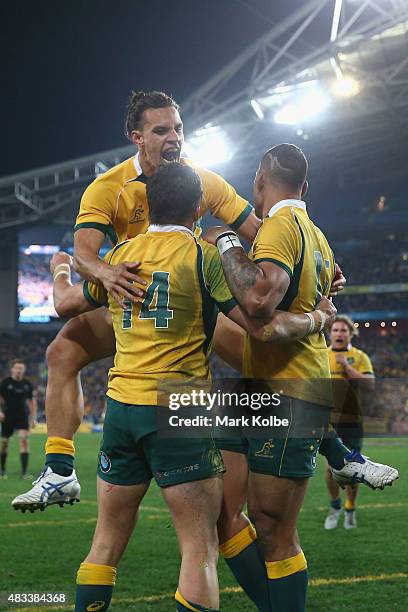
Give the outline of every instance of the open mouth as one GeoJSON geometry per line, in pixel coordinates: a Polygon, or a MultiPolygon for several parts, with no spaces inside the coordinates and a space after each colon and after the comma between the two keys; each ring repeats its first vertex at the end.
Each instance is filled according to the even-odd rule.
{"type": "Polygon", "coordinates": [[[162,153],[162,157],[163,161],[169,163],[178,162],[180,158],[180,150],[179,148],[176,148],[172,149],[168,149],[162,153]]]}

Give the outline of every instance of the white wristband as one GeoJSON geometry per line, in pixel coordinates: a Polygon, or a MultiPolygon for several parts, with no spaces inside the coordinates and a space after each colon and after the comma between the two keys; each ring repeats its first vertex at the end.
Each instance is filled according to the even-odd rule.
{"type": "Polygon", "coordinates": [[[309,328],[305,335],[305,337],[311,335],[313,332],[314,334],[315,323],[314,319],[311,313],[305,313],[306,315],[309,319],[309,328]]]}
{"type": "Polygon", "coordinates": [[[217,238],[216,245],[218,249],[220,255],[221,255],[231,248],[238,247],[243,248],[237,235],[234,232],[230,231],[222,234],[217,238]]]}
{"type": "Polygon", "coordinates": [[[54,282],[58,276],[62,274],[66,274],[70,279],[71,275],[71,268],[69,264],[63,263],[62,264],[58,264],[54,270],[53,277],[54,282]]]}
{"type": "Polygon", "coordinates": [[[316,310],[317,315],[318,314],[320,321],[320,325],[318,331],[321,333],[324,327],[325,323],[324,319],[323,314],[320,310],[316,310]]]}

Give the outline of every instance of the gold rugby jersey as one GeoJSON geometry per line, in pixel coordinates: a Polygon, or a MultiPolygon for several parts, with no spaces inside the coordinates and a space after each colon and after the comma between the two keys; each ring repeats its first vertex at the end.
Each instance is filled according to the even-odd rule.
{"type": "Polygon", "coordinates": [[[142,261],[140,275],[147,281],[146,296],[141,304],[133,304],[128,300],[125,311],[109,296],[102,285],[89,282],[84,282],[84,295],[93,306],[108,305],[112,315],[116,341],[116,352],[114,366],[109,373],[107,396],[127,404],[157,405],[158,385],[165,380],[181,379],[187,381],[194,377],[205,381],[210,379],[208,360],[210,347],[219,307],[224,313],[228,313],[236,304],[226,282],[217,248],[203,241],[197,241],[190,230],[174,230],[174,226],[167,226],[171,231],[150,231],[118,245],[106,255],[105,260],[112,265],[127,261],[142,261]]]}
{"type": "MultiPolygon", "coordinates": [[[[305,203],[297,200],[283,200],[272,207],[259,230],[250,253],[250,258],[255,262],[270,261],[283,268],[290,277],[289,287],[278,309],[296,313],[312,312],[323,295],[328,296],[334,273],[335,264],[333,254],[327,241],[320,229],[316,227],[307,214],[305,203]]],[[[295,379],[294,383],[285,387],[285,394],[320,404],[330,405],[330,387],[327,383],[307,384],[296,382],[330,378],[330,372],[326,341],[323,333],[317,333],[305,338],[291,342],[276,342],[272,346],[253,339],[247,333],[244,348],[244,376],[252,378],[268,380],[273,379],[295,379]]]]}
{"type": "Polygon", "coordinates": [[[333,385],[333,399],[334,407],[332,411],[331,421],[334,425],[351,423],[360,421],[362,416],[362,399],[359,387],[360,381],[349,379],[346,375],[342,366],[336,362],[336,355],[340,355],[344,356],[350,365],[360,373],[374,376],[374,370],[369,356],[361,350],[350,345],[347,349],[334,349],[330,346],[328,349],[331,376],[334,380],[333,385]]]}
{"type": "MultiPolygon", "coordinates": [[[[81,199],[80,208],[76,221],[75,230],[82,228],[94,228],[103,232],[113,244],[146,232],[149,225],[149,214],[146,193],[146,183],[148,179],[143,173],[137,155],[115,166],[95,179],[86,189],[81,199]]],[[[234,229],[238,229],[250,214],[252,207],[249,203],[236,193],[233,187],[217,174],[206,169],[196,166],[189,160],[182,158],[181,163],[191,166],[200,176],[203,187],[203,196],[200,206],[200,217],[204,216],[207,211],[234,229]]]]}

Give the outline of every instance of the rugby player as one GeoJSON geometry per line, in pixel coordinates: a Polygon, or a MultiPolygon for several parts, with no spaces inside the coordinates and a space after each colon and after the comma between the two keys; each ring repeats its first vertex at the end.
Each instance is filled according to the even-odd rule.
{"type": "MultiPolygon", "coordinates": [[[[251,320],[235,302],[226,284],[217,250],[206,242],[196,240],[192,230],[200,213],[201,181],[197,173],[186,165],[172,164],[160,169],[147,184],[151,224],[146,233],[119,244],[104,258],[108,265],[116,266],[123,262],[144,260],[139,276],[148,284],[142,304],[129,301],[119,304],[101,283],[87,282],[72,287],[69,277],[69,255],[61,254],[53,257],[54,299],[57,312],[62,316],[70,316],[108,304],[112,315],[116,344],[115,363],[109,374],[107,411],[98,467],[98,521],[91,550],[78,572],[76,611],[85,612],[99,601],[101,611],[108,609],[116,576],[116,568],[134,527],[138,508],[154,476],[171,511],[179,541],[182,559],[176,602],[177,610],[211,611],[220,609],[216,568],[218,553],[216,526],[222,503],[222,482],[219,476],[224,470],[221,456],[212,439],[159,436],[157,420],[158,390],[160,381],[209,380],[208,356],[218,308],[260,341],[271,340],[269,325],[251,320]]],[[[317,317],[302,314],[291,316],[291,325],[298,329],[298,336],[317,332],[326,314],[329,319],[336,310],[329,307],[317,317]]]]}
{"type": "Polygon", "coordinates": [[[8,453],[9,440],[12,435],[16,431],[19,438],[20,456],[21,464],[21,477],[25,480],[33,477],[27,473],[29,457],[29,433],[30,427],[34,427],[36,423],[37,407],[37,403],[33,393],[33,387],[30,381],[24,377],[26,370],[26,365],[21,359],[14,359],[11,364],[10,376],[3,379],[0,385],[0,418],[1,426],[0,477],[4,479],[7,478],[6,471],[6,465],[8,453]]]}
{"type": "MultiPolygon", "coordinates": [[[[114,243],[146,232],[149,222],[149,213],[146,195],[146,181],[161,165],[179,161],[196,169],[203,183],[203,197],[200,203],[200,217],[209,212],[237,231],[244,238],[252,243],[260,224],[251,207],[223,178],[180,157],[184,136],[178,105],[171,97],[162,92],[135,92],[131,97],[126,120],[126,135],[137,147],[137,154],[98,177],[84,192],[75,228],[74,255],[75,267],[83,278],[102,283],[113,298],[121,302],[121,296],[136,302],[143,298],[143,287],[131,284],[141,279],[137,274],[137,262],[124,262],[111,267],[99,258],[99,251],[107,235],[114,243]]],[[[83,417],[83,399],[79,372],[88,363],[114,354],[115,344],[111,323],[105,307],[73,318],[67,322],[47,349],[48,380],[46,395],[46,410],[48,434],[45,465],[48,481],[64,488],[64,500],[79,499],[79,486],[73,466],[75,453],[73,437],[83,417]],[[66,479],[64,486],[61,477],[66,479]]],[[[43,479],[44,469],[31,490],[14,498],[12,506],[20,510],[47,506],[59,499],[58,490],[47,487],[44,491],[36,486],[43,479]]],[[[333,284],[332,292],[340,291],[345,281],[340,270],[333,284]]]]}
{"type": "MultiPolygon", "coordinates": [[[[288,415],[291,424],[284,439],[271,435],[263,440],[250,438],[245,442],[249,469],[248,484],[248,511],[255,524],[256,532],[264,553],[270,608],[275,612],[301,612],[305,611],[307,584],[307,563],[300,546],[296,525],[309,477],[314,474],[315,461],[329,418],[330,393],[327,385],[319,383],[331,377],[324,335],[315,335],[271,348],[248,335],[244,339],[243,372],[246,377],[269,381],[277,379],[279,389],[286,378],[296,382],[288,386],[282,408],[288,415]],[[300,437],[296,430],[306,414],[313,415],[314,427],[300,437]]],[[[217,244],[226,278],[232,293],[249,317],[269,318],[276,308],[296,313],[310,310],[322,294],[328,296],[335,273],[335,264],[332,252],[325,237],[309,218],[303,198],[307,190],[307,161],[302,151],[293,145],[283,144],[271,148],[262,158],[254,183],[255,212],[263,221],[248,258],[235,233],[220,227],[210,230],[208,238],[217,244]]],[[[354,469],[363,480],[371,468],[367,459],[345,454],[346,465],[338,470],[346,471],[350,477],[354,469]]],[[[375,463],[376,483],[390,484],[399,474],[392,468],[375,463]]],[[[235,554],[251,545],[247,542],[235,541],[235,554]]],[[[264,601],[263,609],[268,610],[264,601]]]]}
{"type": "MultiPolygon", "coordinates": [[[[225,180],[215,173],[195,166],[187,160],[180,158],[184,137],[178,104],[164,92],[134,92],[131,97],[126,118],[126,135],[137,146],[137,154],[114,167],[96,179],[84,192],[75,226],[74,255],[75,267],[83,278],[101,283],[112,296],[120,302],[122,296],[136,302],[143,297],[143,287],[131,284],[139,279],[135,262],[124,262],[110,267],[98,257],[106,236],[115,244],[119,241],[145,233],[149,225],[149,213],[146,196],[146,181],[163,164],[178,162],[195,167],[203,183],[203,197],[200,203],[200,217],[209,212],[238,231],[242,237],[250,240],[254,238],[260,223],[248,202],[239,196],[225,180]]],[[[73,437],[83,417],[83,398],[79,372],[88,363],[114,354],[115,345],[111,322],[104,307],[74,318],[67,322],[47,350],[48,379],[45,403],[48,433],[45,467],[50,468],[55,475],[66,478],[65,497],[78,498],[78,483],[73,469],[75,452],[73,437]]],[[[19,508],[31,508],[38,500],[32,490],[17,498],[19,508]]],[[[50,503],[57,493],[49,488],[41,500],[50,503]]],[[[48,481],[54,476],[48,474],[48,481]]]]}
{"type": "MultiPolygon", "coordinates": [[[[331,376],[334,380],[334,407],[331,414],[331,422],[346,446],[353,449],[362,450],[363,435],[363,413],[361,403],[361,391],[374,391],[375,379],[372,363],[368,355],[352,345],[352,339],[356,332],[353,321],[347,315],[338,315],[331,325],[330,334],[329,359],[331,376]]],[[[324,523],[325,529],[331,530],[337,527],[341,513],[340,485],[333,478],[332,470],[327,465],[326,470],[326,482],[330,497],[330,509],[324,523]]],[[[346,499],[344,507],[344,529],[357,528],[356,515],[356,500],[358,492],[358,484],[346,485],[346,499]]]]}

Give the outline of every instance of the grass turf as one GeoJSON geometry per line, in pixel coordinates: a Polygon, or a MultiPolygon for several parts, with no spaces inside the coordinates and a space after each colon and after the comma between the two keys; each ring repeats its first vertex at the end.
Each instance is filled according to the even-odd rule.
{"type": "MultiPolygon", "coordinates": [[[[380,492],[361,487],[358,500],[358,529],[349,531],[344,530],[341,522],[337,530],[328,532],[323,529],[327,500],[323,476],[323,460],[318,462],[317,475],[311,481],[299,522],[299,530],[303,548],[308,559],[310,583],[307,609],[312,612],[342,612],[351,609],[361,612],[387,612],[405,610],[408,597],[408,535],[407,522],[408,500],[408,440],[367,440],[365,451],[375,460],[395,465],[400,471],[400,480],[392,487],[380,492]]],[[[0,592],[3,598],[0,610],[11,610],[10,604],[4,602],[4,593],[66,592],[72,605],[74,599],[76,570],[89,549],[96,519],[95,470],[99,436],[92,434],[79,434],[76,441],[77,453],[77,471],[82,487],[81,503],[71,507],[51,507],[42,512],[20,514],[9,506],[12,497],[28,489],[30,482],[19,480],[19,464],[17,438],[12,439],[8,462],[8,480],[0,480],[0,592]]],[[[176,540],[169,514],[162,500],[157,486],[153,484],[143,504],[138,525],[121,564],[111,610],[115,611],[162,612],[174,610],[172,596],[177,584],[179,558],[176,540]]],[[[219,570],[221,594],[221,607],[224,612],[250,612],[256,609],[238,589],[224,562],[220,559],[219,570]]],[[[35,474],[42,468],[44,436],[31,435],[30,471],[35,474]]],[[[58,609],[67,611],[73,607],[66,606],[58,609]]],[[[20,604],[17,609],[32,609],[20,604]]],[[[35,609],[51,610],[50,606],[35,609]]]]}

